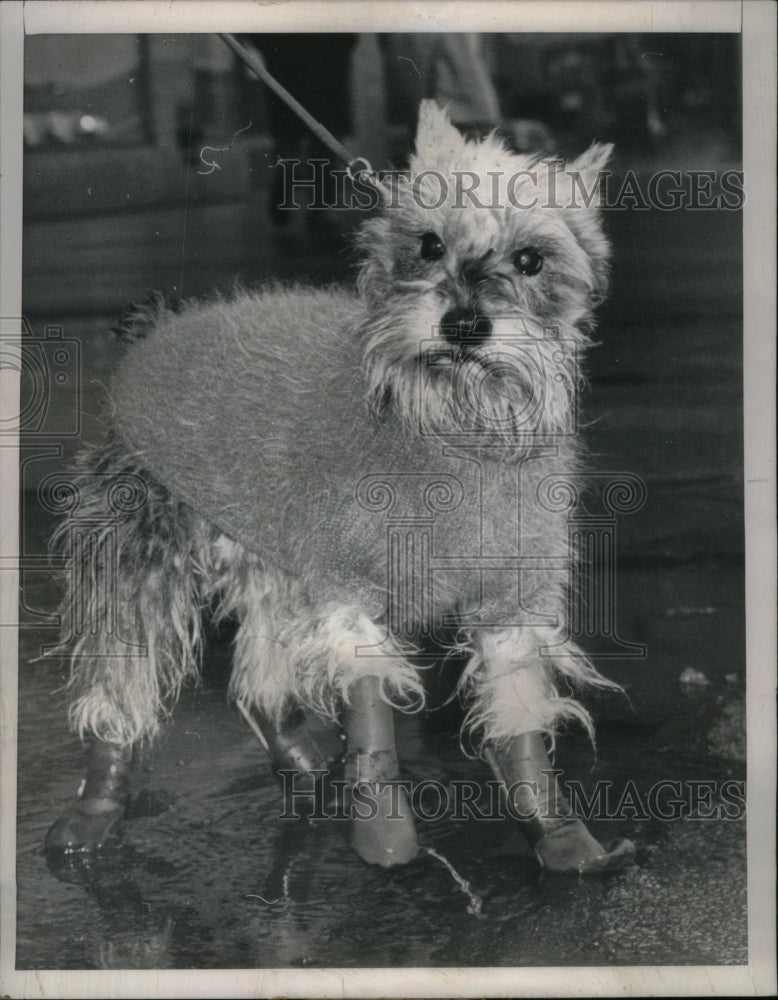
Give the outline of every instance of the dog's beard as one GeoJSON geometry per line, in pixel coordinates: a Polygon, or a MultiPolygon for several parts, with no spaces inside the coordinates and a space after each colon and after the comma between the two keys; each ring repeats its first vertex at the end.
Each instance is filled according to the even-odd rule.
{"type": "Polygon", "coordinates": [[[376,413],[384,419],[391,410],[413,434],[446,439],[464,439],[465,443],[509,446],[513,452],[526,452],[536,443],[575,432],[575,403],[579,382],[577,342],[582,338],[576,330],[565,340],[553,329],[519,315],[504,315],[492,320],[493,331],[487,339],[449,343],[438,331],[431,317],[440,322],[440,308],[433,310],[425,303],[422,308],[378,317],[366,324],[365,370],[370,398],[376,413]]]}

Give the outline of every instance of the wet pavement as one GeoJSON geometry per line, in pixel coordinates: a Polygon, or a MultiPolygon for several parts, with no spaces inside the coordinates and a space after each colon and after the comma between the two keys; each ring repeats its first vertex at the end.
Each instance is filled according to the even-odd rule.
{"type": "MultiPolygon", "coordinates": [[[[257,967],[710,964],[746,962],[744,821],[740,820],[635,821],[631,807],[621,807],[625,818],[591,823],[599,838],[629,835],[640,848],[635,868],[605,879],[542,875],[510,822],[455,821],[449,816],[419,825],[421,843],[441,854],[470,885],[467,893],[441,862],[428,855],[404,869],[384,870],[365,865],[348,849],[348,830],[344,822],[281,820],[282,797],[259,746],[217,686],[184,698],[162,740],[136,768],[134,817],[125,822],[124,846],[87,865],[77,861],[48,869],[40,848],[45,829],[77,784],[81,758],[51,708],[51,698],[44,682],[28,686],[26,714],[41,709],[22,729],[20,808],[18,965],[28,968],[248,968],[257,967]],[[39,727],[43,720],[49,743],[44,752],[39,727]]],[[[701,752],[680,757],[678,743],[661,746],[645,725],[612,726],[601,729],[596,765],[589,747],[566,742],[555,763],[588,788],[598,779],[611,780],[615,810],[629,781],[639,792],[637,812],[656,780],[723,782],[743,770],[701,752]]],[[[398,729],[404,776],[416,780],[486,779],[485,766],[460,757],[455,728],[409,718],[398,729]]],[[[694,724],[696,711],[683,705],[686,727],[694,724]]]]}
{"type": "MultiPolygon", "coordinates": [[[[212,636],[200,690],[186,692],[162,738],[135,763],[133,804],[121,847],[87,863],[51,865],[42,853],[43,834],[79,785],[82,751],[65,726],[62,664],[38,657],[53,635],[54,583],[32,560],[25,578],[19,704],[18,897],[17,966],[25,969],[735,964],[747,962],[745,819],[735,800],[745,778],[745,691],[742,469],[740,217],[736,212],[610,212],[605,222],[614,244],[613,295],[602,310],[585,415],[594,468],[639,475],[648,486],[645,506],[618,519],[618,634],[624,641],[646,645],[646,657],[603,660],[599,667],[624,686],[628,696],[589,701],[598,723],[597,754],[573,732],[559,741],[555,765],[590,791],[597,781],[610,781],[611,817],[590,823],[600,840],[627,835],[639,846],[636,866],[607,880],[542,875],[511,823],[456,819],[449,813],[419,825],[420,840],[452,866],[427,853],[407,868],[386,871],[365,865],[349,849],[345,823],[280,820],[283,798],[260,745],[226,698],[230,637],[212,636]],[[696,793],[698,818],[661,819],[642,810],[660,781],[674,782],[686,809],[696,793]]],[[[98,400],[115,357],[103,334],[126,302],[152,287],[188,295],[266,276],[341,278],[346,254],[338,234],[306,232],[298,220],[263,244],[263,213],[237,203],[127,215],[30,225],[25,235],[25,303],[34,330],[56,322],[81,343],[86,364],[79,403],[86,438],[99,431],[98,400]]],[[[489,778],[485,764],[462,756],[458,736],[460,718],[443,682],[430,691],[435,712],[399,720],[399,752],[404,775],[415,781],[489,778]]],[[[24,555],[41,556],[49,523],[37,500],[36,485],[61,459],[42,447],[25,463],[24,555]]]]}

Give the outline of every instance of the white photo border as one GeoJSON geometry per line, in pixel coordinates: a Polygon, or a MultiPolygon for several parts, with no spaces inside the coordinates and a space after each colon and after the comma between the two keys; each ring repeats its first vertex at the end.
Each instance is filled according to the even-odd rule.
{"type": "MultiPolygon", "coordinates": [[[[271,5],[239,0],[217,4],[197,0],[88,2],[80,0],[13,0],[0,4],[0,317],[21,316],[22,174],[22,95],[24,35],[38,33],[255,31],[260,19],[264,30],[378,31],[471,30],[485,31],[742,32],[744,167],[747,195],[744,210],[744,389],[747,652],[749,965],[734,967],[686,967],[254,970],[64,972],[15,970],[15,871],[17,672],[17,636],[15,627],[0,628],[0,722],[1,742],[0,883],[0,994],[15,997],[365,997],[771,995],[775,993],[776,576],[775,377],[776,256],[775,145],[776,135],[775,6],[758,0],[705,2],[613,0],[543,2],[507,0],[408,3],[346,0],[299,0],[271,5]]],[[[0,566],[0,622],[14,623],[18,612],[18,584],[13,549],[19,530],[17,449],[0,447],[3,557],[0,566]]],[[[0,372],[0,419],[19,412],[19,372],[6,368],[0,372]]]]}

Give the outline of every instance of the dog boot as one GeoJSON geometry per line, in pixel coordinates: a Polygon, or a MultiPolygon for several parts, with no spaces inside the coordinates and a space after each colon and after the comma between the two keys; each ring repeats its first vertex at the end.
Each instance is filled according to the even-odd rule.
{"type": "Polygon", "coordinates": [[[255,709],[253,715],[261,733],[261,737],[271,758],[272,765],[276,771],[295,770],[305,774],[326,769],[328,765],[327,755],[320,745],[303,710],[296,707],[286,713],[279,723],[273,722],[269,717],[255,709]]]}
{"type": "Polygon", "coordinates": [[[487,746],[484,756],[503,788],[511,815],[515,815],[523,832],[529,840],[542,867],[551,872],[572,872],[582,874],[596,874],[618,870],[632,864],[636,848],[628,839],[619,840],[609,849],[604,848],[589,832],[583,822],[572,814],[571,807],[562,792],[548,756],[542,732],[531,732],[514,737],[505,747],[487,746]]]}
{"type": "Polygon", "coordinates": [[[255,707],[250,710],[240,705],[240,710],[270,757],[271,765],[284,789],[285,799],[285,815],[322,815],[327,794],[326,778],[330,773],[331,760],[318,737],[327,735],[314,732],[304,711],[296,706],[286,712],[280,721],[275,721],[255,707]]]}
{"type": "Polygon", "coordinates": [[[347,750],[345,776],[351,790],[352,807],[351,828],[352,846],[364,861],[386,867],[408,863],[417,856],[419,849],[406,790],[397,784],[399,773],[394,734],[393,709],[381,697],[381,680],[376,677],[365,677],[357,681],[350,690],[350,702],[344,713],[344,724],[347,740],[347,750]]]}
{"type": "Polygon", "coordinates": [[[89,751],[87,774],[78,796],[48,831],[45,840],[46,851],[70,853],[100,849],[111,839],[118,839],[118,827],[125,814],[129,796],[129,782],[132,748],[123,748],[97,739],[89,751]]]}

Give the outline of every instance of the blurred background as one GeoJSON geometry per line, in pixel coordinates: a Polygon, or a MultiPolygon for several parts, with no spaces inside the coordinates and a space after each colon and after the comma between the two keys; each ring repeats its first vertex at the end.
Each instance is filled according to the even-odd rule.
{"type": "MultiPolygon", "coordinates": [[[[696,159],[710,167],[712,158],[738,158],[740,135],[740,43],[737,35],[554,34],[250,35],[241,38],[260,52],[269,68],[332,131],[380,166],[403,161],[421,97],[432,97],[449,106],[453,120],[464,129],[501,127],[519,149],[574,155],[594,139],[615,142],[622,156],[681,166],[696,159]]],[[[188,198],[235,199],[267,184],[262,152],[293,157],[305,133],[216,36],[128,35],[28,37],[25,50],[25,148],[30,154],[26,172],[25,210],[31,217],[70,214],[175,201],[183,197],[182,160],[200,164],[201,145],[227,146],[239,129],[230,157],[219,157],[220,176],[185,187],[188,198]],[[77,176],[88,184],[68,183],[77,176]]]]}
{"type": "MultiPolygon", "coordinates": [[[[17,963],[28,968],[404,965],[717,964],[747,961],[744,822],[664,823],[638,816],[604,826],[603,835],[629,836],[639,843],[639,866],[616,881],[544,884],[523,846],[499,824],[427,823],[421,837],[447,856],[484,900],[484,920],[466,916],[464,897],[444,869],[379,873],[353,859],[338,832],[279,829],[278,792],[257,742],[225,700],[230,637],[211,635],[202,689],[186,693],[166,734],[138,769],[147,796],[126,828],[124,853],[91,869],[49,872],[42,854],[43,835],[78,785],[82,752],[65,725],[65,663],[41,656],[57,635],[57,588],[45,550],[57,499],[40,487],[84,443],[102,435],[119,345],[109,332],[127,305],[158,289],[172,302],[270,278],[347,282],[355,273],[350,240],[359,211],[279,211],[279,158],[327,156],[212,35],[29,36],[25,49],[23,302],[26,325],[22,420],[22,540],[17,963]]],[[[558,742],[556,762],[572,778],[634,783],[643,792],[660,779],[718,782],[745,777],[742,353],[742,224],[739,210],[662,210],[635,206],[603,213],[613,252],[611,294],[601,308],[582,420],[594,470],[638,475],[648,487],[645,506],[617,520],[617,637],[646,647],[646,656],[600,660],[598,667],[625,687],[628,697],[591,702],[598,730],[598,755],[574,732],[558,742]]],[[[378,168],[404,165],[421,97],[447,104],[459,128],[476,134],[497,127],[517,150],[576,156],[594,139],[615,142],[614,178],[632,170],[643,184],[658,169],[721,172],[741,167],[740,38],[736,34],[242,35],[292,93],[355,153],[378,168]]],[[[432,713],[399,720],[400,757],[412,778],[485,777],[482,763],[463,759],[458,742],[459,710],[442,687],[431,692],[432,713]]]]}

